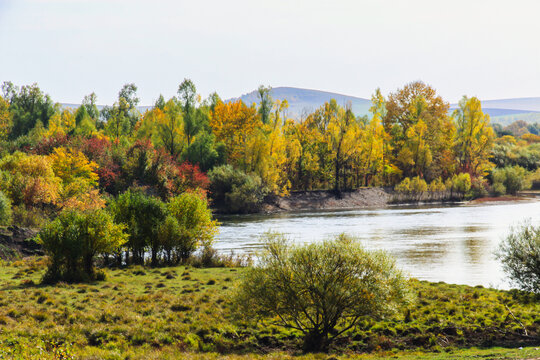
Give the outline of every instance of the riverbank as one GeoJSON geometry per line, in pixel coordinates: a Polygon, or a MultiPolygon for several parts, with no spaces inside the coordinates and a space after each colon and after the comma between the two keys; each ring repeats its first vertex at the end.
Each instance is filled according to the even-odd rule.
{"type": "MultiPolygon", "coordinates": [[[[58,358],[97,359],[146,359],[207,358],[278,358],[299,356],[302,334],[295,330],[285,329],[274,324],[276,318],[246,319],[235,316],[231,303],[231,296],[244,268],[215,268],[203,269],[181,266],[165,268],[135,267],[105,270],[107,277],[106,281],[89,284],[59,284],[55,286],[38,285],[44,269],[42,260],[35,259],[4,266],[0,269],[0,304],[0,358],[51,359],[58,358]]],[[[519,350],[494,349],[497,347],[533,346],[520,353],[540,357],[540,351],[534,349],[540,345],[540,302],[531,295],[485,288],[411,280],[410,285],[414,298],[412,303],[392,317],[379,321],[368,318],[362,320],[356,328],[346,332],[331,350],[330,356],[343,359],[359,356],[375,359],[393,357],[415,358],[419,356],[441,358],[445,357],[462,358],[467,355],[473,358],[480,354],[519,354],[519,350]]],[[[328,357],[306,355],[306,359],[324,359],[328,357]]]]}
{"type": "Polygon", "coordinates": [[[417,194],[405,194],[396,192],[392,188],[374,187],[340,192],[338,196],[334,191],[328,190],[302,191],[291,192],[288,196],[271,196],[266,199],[260,211],[267,214],[292,211],[327,210],[335,210],[382,207],[392,204],[447,202],[457,201],[461,201],[463,197],[458,194],[445,191],[437,192],[428,192],[417,194]]]}
{"type": "MultiPolygon", "coordinates": [[[[418,194],[410,194],[398,193],[391,188],[373,187],[347,191],[342,191],[338,196],[334,191],[328,190],[302,191],[291,192],[289,196],[271,196],[267,198],[261,208],[261,212],[268,214],[293,211],[328,210],[336,210],[370,208],[379,208],[394,204],[440,203],[456,202],[460,202],[464,200],[462,194],[452,193],[448,191],[434,192],[426,192],[418,194]]],[[[493,202],[507,202],[529,200],[539,197],[540,191],[524,191],[515,196],[504,196],[496,197],[488,196],[468,201],[473,204],[493,202]]]]}

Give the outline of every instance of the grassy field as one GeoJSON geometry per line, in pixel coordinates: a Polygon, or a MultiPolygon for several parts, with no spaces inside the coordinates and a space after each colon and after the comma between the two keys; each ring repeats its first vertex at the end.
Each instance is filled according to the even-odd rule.
{"type": "Polygon", "coordinates": [[[244,359],[249,358],[278,359],[292,357],[302,359],[350,358],[355,357],[370,359],[399,357],[404,359],[429,358],[439,359],[484,358],[519,359],[540,357],[540,300],[529,295],[489,289],[410,280],[416,301],[393,318],[380,321],[365,319],[338,342],[329,355],[303,355],[299,352],[301,333],[273,325],[273,319],[248,319],[234,315],[230,300],[231,294],[243,270],[234,268],[201,269],[183,266],[157,269],[137,267],[107,270],[107,281],[91,284],[59,284],[55,286],[38,285],[44,269],[44,261],[32,260],[2,266],[0,272],[0,358],[15,359],[171,359],[184,358],[191,359],[214,358],[244,359]]]}

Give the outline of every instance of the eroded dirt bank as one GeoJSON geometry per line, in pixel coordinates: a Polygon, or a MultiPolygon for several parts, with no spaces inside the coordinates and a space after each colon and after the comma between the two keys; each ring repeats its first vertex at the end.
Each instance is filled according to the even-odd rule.
{"type": "Polygon", "coordinates": [[[295,192],[285,197],[269,197],[262,208],[262,212],[271,213],[286,211],[317,210],[326,210],[356,208],[373,207],[381,207],[393,202],[394,198],[393,191],[382,188],[364,188],[352,191],[343,191],[338,197],[334,191],[317,191],[295,192]]]}

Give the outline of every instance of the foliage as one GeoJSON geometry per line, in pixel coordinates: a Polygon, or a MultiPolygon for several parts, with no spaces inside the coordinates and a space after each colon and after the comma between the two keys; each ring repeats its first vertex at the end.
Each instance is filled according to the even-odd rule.
{"type": "Polygon", "coordinates": [[[214,237],[217,232],[217,222],[212,219],[212,214],[209,208],[206,199],[202,194],[193,192],[185,192],[180,195],[171,199],[167,206],[167,211],[176,222],[176,224],[169,219],[164,229],[168,235],[164,238],[170,243],[171,233],[176,233],[176,240],[171,248],[169,244],[169,249],[172,248],[177,255],[179,260],[184,261],[190,257],[192,253],[200,247],[207,249],[211,247],[214,237]]]}
{"type": "Polygon", "coordinates": [[[113,215],[116,222],[124,225],[129,236],[128,241],[126,245],[131,253],[131,260],[128,256],[126,251],[126,263],[144,264],[145,252],[150,249],[151,253],[152,264],[157,266],[158,258],[158,253],[160,249],[158,234],[159,227],[166,216],[165,209],[165,205],[162,201],[155,197],[145,195],[142,191],[133,191],[130,190],[118,196],[109,206],[110,211],[113,215]]]}
{"type": "Polygon", "coordinates": [[[248,271],[239,289],[237,301],[244,315],[252,313],[276,318],[283,326],[301,331],[304,336],[304,351],[326,351],[334,339],[353,327],[364,317],[380,318],[395,311],[407,298],[405,281],[401,273],[396,269],[394,261],[382,252],[372,252],[365,250],[354,240],[344,235],[339,235],[336,239],[303,246],[290,246],[282,235],[268,234],[265,240],[265,250],[256,266],[248,271]]]}
{"type": "Polygon", "coordinates": [[[464,97],[459,103],[459,108],[453,112],[457,122],[456,147],[456,151],[460,166],[460,170],[475,175],[481,175],[491,168],[492,164],[488,160],[488,155],[493,144],[494,133],[493,129],[489,126],[490,117],[482,112],[480,100],[475,97],[471,98],[464,97]]]}
{"type": "Polygon", "coordinates": [[[19,88],[9,82],[5,82],[2,87],[5,94],[4,99],[9,102],[9,110],[12,116],[12,126],[9,135],[11,139],[15,139],[20,136],[28,134],[33,129],[37,126],[47,127],[50,119],[56,111],[53,103],[49,96],[44,94],[39,87],[35,84],[30,85],[19,88]]]}
{"type": "Polygon", "coordinates": [[[521,289],[526,291],[535,292],[540,294],[540,227],[534,226],[528,221],[519,227],[513,228],[511,232],[500,245],[496,255],[503,265],[503,269],[513,283],[514,283],[521,289]]]}
{"type": "Polygon", "coordinates": [[[510,194],[515,195],[519,191],[525,188],[530,186],[530,184],[527,184],[526,177],[527,173],[526,170],[518,166],[501,168],[493,170],[492,175],[493,183],[492,183],[494,191],[498,195],[510,194]]]}
{"type": "Polygon", "coordinates": [[[250,175],[235,169],[229,165],[224,165],[215,168],[209,172],[210,186],[210,194],[214,205],[227,212],[238,213],[247,213],[257,211],[260,207],[265,195],[267,191],[263,185],[261,179],[256,175],[250,175]]]}
{"type": "Polygon", "coordinates": [[[96,255],[115,252],[126,241],[127,235],[123,233],[124,226],[114,224],[111,216],[103,210],[95,210],[87,212],[78,212],[74,211],[62,212],[57,218],[42,229],[38,236],[50,260],[48,268],[43,280],[47,282],[68,281],[66,282],[89,281],[97,279],[94,267],[94,259],[96,255]]]}
{"type": "Polygon", "coordinates": [[[34,155],[29,155],[21,152],[17,152],[0,159],[0,187],[15,205],[24,204],[30,206],[55,205],[59,199],[61,188],[61,179],[55,176],[50,159],[44,156],[34,155]]]}

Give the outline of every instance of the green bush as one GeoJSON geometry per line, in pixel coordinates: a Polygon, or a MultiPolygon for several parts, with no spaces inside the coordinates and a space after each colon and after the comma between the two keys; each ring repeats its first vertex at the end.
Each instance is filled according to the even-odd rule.
{"type": "Polygon", "coordinates": [[[467,194],[471,188],[471,178],[469,174],[467,173],[461,173],[457,175],[454,175],[452,179],[453,187],[453,191],[455,191],[462,194],[467,194]]]}
{"type": "Polygon", "coordinates": [[[48,268],[43,280],[47,282],[67,281],[67,282],[90,281],[100,278],[94,268],[94,259],[97,255],[116,251],[127,240],[127,236],[123,231],[124,227],[114,223],[111,216],[103,210],[95,210],[87,212],[79,212],[75,211],[63,212],[53,221],[44,227],[38,235],[38,239],[43,245],[44,249],[50,260],[48,268]]]}
{"type": "MultiPolygon", "coordinates": [[[[159,226],[166,219],[166,211],[165,204],[158,198],[144,194],[142,191],[134,191],[128,190],[112,202],[109,208],[116,222],[124,224],[129,235],[129,239],[126,245],[131,252],[133,262],[139,264],[144,264],[145,252],[151,250],[151,259],[153,265],[157,265],[160,248],[158,233],[159,226]]],[[[126,258],[126,262],[129,263],[131,259],[126,258]]]]}
{"type": "MultiPolygon", "coordinates": [[[[177,256],[177,260],[183,261],[187,259],[200,247],[207,250],[211,247],[214,237],[217,231],[217,222],[212,219],[212,214],[208,206],[207,200],[202,194],[189,192],[186,192],[170,200],[167,206],[168,212],[172,218],[164,222],[169,245],[172,240],[172,248],[177,256]],[[176,220],[176,225],[172,220],[176,220]],[[176,233],[174,236],[170,235],[176,233]]],[[[163,232],[161,237],[164,241],[163,232]]]]}
{"type": "Polygon", "coordinates": [[[371,252],[363,249],[357,241],[342,234],[335,239],[309,245],[299,246],[289,245],[285,238],[278,234],[267,234],[265,240],[265,250],[256,266],[248,270],[238,290],[235,301],[242,316],[257,315],[270,316],[279,319],[283,326],[301,331],[304,335],[304,351],[326,351],[333,340],[349,329],[353,328],[362,317],[378,318],[394,312],[407,298],[406,282],[401,272],[396,269],[395,261],[385,253],[380,251],[371,252]]]}
{"type": "Polygon", "coordinates": [[[254,174],[251,175],[235,169],[229,165],[224,165],[215,168],[208,173],[211,182],[210,189],[210,193],[214,205],[218,207],[221,211],[231,213],[250,213],[258,211],[269,190],[264,186],[260,177],[254,174]]]}
{"type": "Polygon", "coordinates": [[[515,195],[519,191],[530,186],[527,181],[527,171],[521,167],[517,166],[507,167],[503,168],[495,169],[492,174],[493,185],[493,189],[496,195],[510,194],[515,195]]]}
{"type": "Polygon", "coordinates": [[[531,292],[540,293],[540,227],[533,226],[529,223],[525,223],[521,227],[513,228],[511,232],[499,246],[496,256],[502,262],[504,271],[509,277],[520,289],[531,292]]]}
{"type": "Polygon", "coordinates": [[[4,225],[5,226],[10,225],[11,223],[12,217],[12,213],[11,202],[7,196],[1,191],[0,192],[0,226],[4,225]]]}

